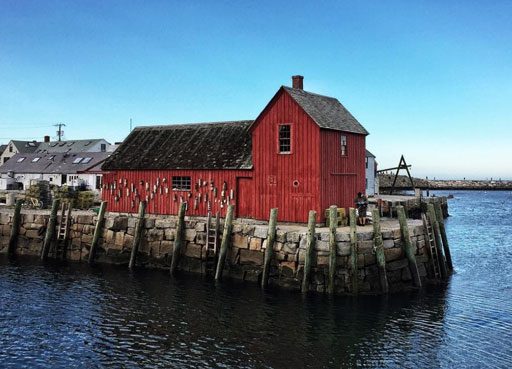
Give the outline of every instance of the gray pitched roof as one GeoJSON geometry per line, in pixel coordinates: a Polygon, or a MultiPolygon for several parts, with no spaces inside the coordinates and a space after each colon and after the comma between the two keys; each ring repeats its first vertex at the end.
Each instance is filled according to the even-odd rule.
{"type": "Polygon", "coordinates": [[[33,141],[28,141],[12,140],[13,145],[17,148],[18,152],[23,153],[30,153],[35,152],[38,147],[40,143],[41,142],[33,141]]]}
{"type": "Polygon", "coordinates": [[[285,86],[281,87],[288,93],[321,128],[343,131],[359,134],[367,135],[369,133],[336,98],[329,97],[305,91],[301,89],[296,89],[285,86]]]}
{"type": "Polygon", "coordinates": [[[112,153],[104,152],[88,152],[86,153],[33,153],[19,153],[15,155],[0,167],[0,173],[6,173],[10,171],[17,173],[41,173],[48,174],[52,173],[59,174],[73,174],[84,171],[95,166],[107,158],[112,153]],[[83,158],[80,162],[74,163],[79,158],[83,158]],[[17,161],[22,158],[25,158],[20,162],[17,161]],[[91,158],[88,160],[83,160],[86,158],[91,158]]]}
{"type": "Polygon", "coordinates": [[[252,169],[251,136],[249,128],[253,121],[232,121],[230,122],[201,123],[158,126],[136,127],[116,150],[105,162],[102,167],[103,170],[154,170],[177,169],[252,169]]]}
{"type": "Polygon", "coordinates": [[[41,153],[49,153],[70,152],[74,153],[83,152],[89,152],[90,148],[92,147],[101,141],[105,141],[102,139],[85,139],[83,140],[72,140],[62,141],[42,142],[37,148],[36,152],[41,153]]]}
{"type": "Polygon", "coordinates": [[[4,145],[0,145],[0,154],[4,152],[4,151],[7,147],[7,144],[2,144],[4,145]]]}
{"type": "Polygon", "coordinates": [[[377,158],[376,157],[376,156],[372,154],[369,150],[366,149],[366,155],[364,156],[369,157],[377,158]]]}

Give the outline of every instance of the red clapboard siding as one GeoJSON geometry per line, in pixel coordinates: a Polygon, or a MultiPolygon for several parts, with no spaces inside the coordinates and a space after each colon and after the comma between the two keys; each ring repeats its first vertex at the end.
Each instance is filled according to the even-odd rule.
{"type": "Polygon", "coordinates": [[[188,203],[187,215],[207,216],[208,211],[207,201],[211,202],[211,210],[214,215],[218,210],[224,216],[228,204],[236,204],[238,194],[236,186],[238,177],[251,177],[253,173],[249,170],[189,170],[135,171],[118,171],[105,174],[103,184],[102,196],[103,200],[108,201],[108,210],[116,212],[137,212],[139,201],[147,199],[147,212],[155,214],[177,214],[181,199],[188,203]],[[172,176],[190,176],[192,182],[191,191],[172,191],[172,176]],[[214,192],[211,188],[211,181],[217,190],[217,197],[214,197],[214,192]],[[226,189],[222,194],[224,181],[226,189]],[[201,186],[195,186],[201,180],[201,186]],[[131,189],[137,189],[138,195],[131,189]],[[226,199],[225,203],[221,202],[222,198],[226,199]],[[150,185],[146,191],[146,183],[150,185]],[[231,191],[233,191],[233,199],[231,199],[231,191]],[[197,206],[194,205],[197,197],[197,206]],[[205,181],[207,186],[202,186],[205,181]],[[206,201],[204,196],[208,196],[206,201]]]}
{"type": "Polygon", "coordinates": [[[355,207],[353,202],[357,195],[357,192],[364,192],[365,188],[365,136],[361,135],[331,130],[321,130],[321,161],[320,159],[322,177],[321,184],[321,205],[323,209],[327,209],[331,205],[336,205],[345,208],[347,212],[349,207],[355,207]],[[342,157],[341,153],[341,135],[347,136],[347,155],[342,157]]]}
{"type": "Polygon", "coordinates": [[[253,214],[255,218],[264,219],[269,218],[270,208],[278,207],[278,220],[293,222],[307,222],[309,210],[315,210],[320,213],[319,191],[320,187],[320,150],[319,146],[320,130],[316,124],[288,94],[281,92],[260,116],[253,127],[252,138],[254,177],[253,176],[255,200],[253,204],[253,214]],[[291,154],[278,154],[278,125],[284,123],[291,124],[292,128],[291,138],[292,142],[291,154]]]}

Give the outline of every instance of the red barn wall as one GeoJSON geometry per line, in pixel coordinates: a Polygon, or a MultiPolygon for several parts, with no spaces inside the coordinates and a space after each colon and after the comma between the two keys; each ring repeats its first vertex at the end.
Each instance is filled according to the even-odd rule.
{"type": "Polygon", "coordinates": [[[320,129],[293,99],[286,93],[282,92],[262,114],[253,128],[252,139],[254,175],[253,180],[253,216],[258,219],[267,219],[271,208],[278,207],[278,220],[293,222],[307,222],[309,210],[316,210],[320,222],[320,146],[320,129]],[[279,154],[278,145],[278,125],[288,123],[292,125],[292,132],[291,136],[292,148],[291,154],[279,154]]]}
{"type": "Polygon", "coordinates": [[[361,135],[331,130],[321,130],[320,136],[321,158],[321,205],[322,209],[326,209],[332,205],[345,208],[347,212],[349,207],[354,207],[354,200],[357,196],[357,192],[365,193],[365,136],[361,135]],[[341,153],[341,135],[347,136],[347,155],[342,157],[341,153]]]}
{"type": "Polygon", "coordinates": [[[131,171],[121,171],[111,172],[104,175],[102,195],[103,200],[108,201],[108,210],[116,212],[138,212],[139,200],[147,200],[147,212],[157,214],[177,214],[182,199],[188,203],[187,215],[206,216],[208,211],[207,202],[205,198],[206,194],[211,203],[211,209],[213,214],[220,210],[222,217],[226,214],[227,204],[236,204],[238,195],[237,180],[253,176],[251,170],[164,170],[160,171],[150,170],[135,170],[131,171]],[[191,191],[172,191],[172,176],[190,176],[192,182],[191,191]],[[217,197],[214,197],[214,193],[211,188],[211,181],[217,189],[217,197]],[[195,187],[199,180],[208,182],[204,186],[195,187]],[[222,191],[224,181],[226,184],[226,189],[223,197],[222,191]],[[233,189],[233,200],[229,197],[233,189]],[[146,190],[146,183],[149,183],[149,190],[146,190]],[[196,197],[198,200],[196,209],[195,202],[196,197]]]}

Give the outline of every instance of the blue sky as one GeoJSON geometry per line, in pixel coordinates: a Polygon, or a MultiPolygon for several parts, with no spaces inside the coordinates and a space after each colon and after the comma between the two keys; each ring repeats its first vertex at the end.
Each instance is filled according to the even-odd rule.
{"type": "Polygon", "coordinates": [[[45,134],[55,135],[54,123],[63,122],[67,139],[103,137],[111,141],[120,141],[128,134],[130,117],[138,125],[247,119],[254,119],[281,85],[290,85],[290,75],[302,73],[306,90],[337,97],[368,130],[367,148],[375,154],[381,168],[397,165],[401,153],[411,165],[414,176],[445,178],[512,178],[512,1],[320,1],[302,2],[280,1],[46,1],[0,0],[0,142],[6,143],[9,138],[41,139],[45,134]]]}

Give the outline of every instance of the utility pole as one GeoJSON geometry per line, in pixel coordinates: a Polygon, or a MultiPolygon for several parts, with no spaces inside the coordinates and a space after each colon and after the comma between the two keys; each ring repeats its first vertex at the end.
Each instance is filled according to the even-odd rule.
{"type": "Polygon", "coordinates": [[[57,127],[58,127],[57,136],[58,134],[58,141],[60,142],[64,133],[62,129],[63,125],[65,128],[66,124],[60,123],[57,124],[53,125],[57,127]]]}

